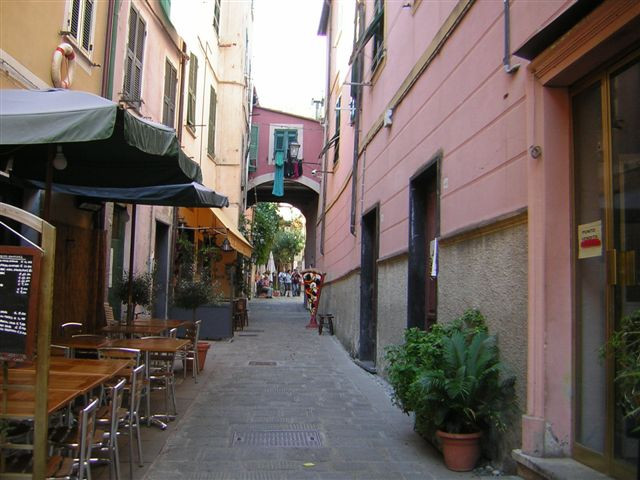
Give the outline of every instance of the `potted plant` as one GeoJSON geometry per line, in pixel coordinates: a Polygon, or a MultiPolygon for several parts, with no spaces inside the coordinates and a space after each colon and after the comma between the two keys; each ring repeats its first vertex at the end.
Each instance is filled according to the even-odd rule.
{"type": "Polygon", "coordinates": [[[436,324],[428,332],[413,328],[406,331],[404,344],[390,347],[385,355],[389,365],[389,380],[394,389],[394,401],[405,413],[414,412],[416,416],[416,430],[428,438],[436,435],[441,444],[447,467],[458,472],[472,470],[480,457],[480,439],[483,433],[505,430],[508,418],[516,411],[515,390],[515,377],[505,374],[495,337],[488,334],[484,319],[478,310],[468,310],[463,316],[446,325],[436,324]]]}
{"type": "Polygon", "coordinates": [[[615,379],[618,389],[617,399],[625,418],[627,435],[636,438],[640,438],[640,308],[621,319],[620,324],[607,343],[601,350],[601,355],[605,356],[608,349],[615,357],[615,379]]]}
{"type": "MultiPolygon", "coordinates": [[[[154,296],[154,284],[153,280],[154,276],[153,272],[146,272],[144,273],[134,273],[132,276],[131,288],[132,302],[132,309],[134,313],[138,304],[146,309],[150,308],[153,302],[154,296]]],[[[122,278],[116,282],[116,294],[122,304],[128,304],[129,292],[129,274],[125,271],[122,278]]],[[[133,314],[129,317],[133,318],[133,314]]]]}

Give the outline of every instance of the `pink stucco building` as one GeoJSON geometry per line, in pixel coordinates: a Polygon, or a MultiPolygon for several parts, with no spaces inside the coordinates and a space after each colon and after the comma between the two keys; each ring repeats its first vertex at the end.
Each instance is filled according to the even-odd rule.
{"type": "Polygon", "coordinates": [[[297,207],[306,218],[306,226],[305,265],[315,265],[316,217],[320,192],[320,177],[326,173],[322,172],[320,157],[323,142],[323,127],[317,120],[258,106],[252,110],[250,160],[248,164],[247,201],[248,206],[261,202],[285,202],[297,207]],[[299,144],[299,150],[295,159],[290,159],[289,148],[291,144],[299,144]],[[277,156],[286,161],[279,178],[277,156]]]}
{"type": "Polygon", "coordinates": [[[626,0],[590,1],[389,1],[337,2],[326,0],[318,32],[327,36],[328,61],[326,147],[323,169],[335,172],[325,178],[318,216],[317,251],[319,267],[328,274],[322,299],[324,309],[337,314],[337,336],[360,362],[384,371],[384,347],[402,341],[404,328],[449,321],[474,306],[488,318],[491,332],[498,334],[504,360],[517,375],[522,418],[500,441],[502,466],[549,477],[554,463],[535,459],[565,457],[619,478],[633,478],[637,456],[637,441],[627,436],[615,400],[613,360],[601,360],[598,352],[622,316],[640,308],[636,277],[638,240],[640,115],[637,99],[640,87],[640,3],[626,0]],[[432,258],[437,257],[437,275],[432,266],[432,258]]]}

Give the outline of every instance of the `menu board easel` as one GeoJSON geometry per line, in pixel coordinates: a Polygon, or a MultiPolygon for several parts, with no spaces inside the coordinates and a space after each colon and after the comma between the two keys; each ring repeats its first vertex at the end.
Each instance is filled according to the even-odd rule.
{"type": "Polygon", "coordinates": [[[42,254],[37,248],[10,246],[0,246],[0,360],[9,361],[23,361],[33,359],[35,343],[35,328],[37,324],[40,266],[42,254]]]}

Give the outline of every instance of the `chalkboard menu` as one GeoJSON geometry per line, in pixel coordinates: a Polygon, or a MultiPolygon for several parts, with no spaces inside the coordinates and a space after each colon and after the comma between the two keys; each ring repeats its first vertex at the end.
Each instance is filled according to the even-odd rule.
{"type": "Polygon", "coordinates": [[[33,357],[38,309],[39,277],[40,264],[42,255],[40,251],[34,248],[9,246],[0,246],[0,360],[25,360],[33,357]]]}

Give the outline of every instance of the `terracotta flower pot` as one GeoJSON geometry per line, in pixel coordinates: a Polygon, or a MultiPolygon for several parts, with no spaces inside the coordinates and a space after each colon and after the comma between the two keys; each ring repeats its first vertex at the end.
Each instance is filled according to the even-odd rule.
{"type": "MultiPolygon", "coordinates": [[[[198,363],[199,371],[203,371],[207,353],[210,346],[209,342],[201,342],[199,341],[197,345],[198,359],[198,363]]],[[[187,371],[192,371],[193,366],[193,362],[189,359],[187,362],[187,371]]]]}
{"type": "Polygon", "coordinates": [[[474,468],[480,456],[480,444],[481,432],[465,434],[452,434],[437,430],[437,435],[442,444],[445,465],[452,471],[469,471],[474,468]]]}

